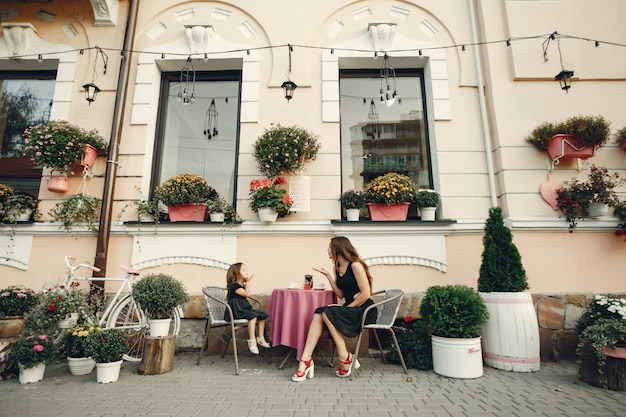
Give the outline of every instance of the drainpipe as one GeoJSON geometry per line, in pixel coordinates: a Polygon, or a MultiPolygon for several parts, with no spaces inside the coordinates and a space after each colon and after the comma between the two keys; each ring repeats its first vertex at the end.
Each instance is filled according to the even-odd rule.
{"type": "MultiPolygon", "coordinates": [[[[108,252],[111,225],[113,197],[119,152],[119,143],[121,138],[123,118],[127,95],[130,63],[131,54],[136,25],[138,4],[140,0],[129,0],[129,8],[123,48],[121,58],[112,123],[104,182],[104,187],[94,263],[96,267],[100,268],[100,272],[94,272],[94,277],[106,277],[106,260],[108,252]]],[[[93,281],[97,286],[104,287],[104,281],[93,281]]]]}
{"type": "Polygon", "coordinates": [[[475,70],[477,75],[478,93],[484,144],[485,148],[491,205],[493,207],[497,207],[497,198],[494,173],[490,132],[487,116],[488,112],[485,102],[485,96],[482,68],[480,56],[476,26],[477,19],[474,6],[474,0],[468,0],[468,4],[470,12],[470,18],[472,42],[477,47],[473,48],[474,54],[475,70]]]}

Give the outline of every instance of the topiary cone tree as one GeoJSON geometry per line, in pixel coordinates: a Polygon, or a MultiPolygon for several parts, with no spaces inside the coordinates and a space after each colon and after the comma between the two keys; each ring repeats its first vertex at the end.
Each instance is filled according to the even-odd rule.
{"type": "Polygon", "coordinates": [[[484,247],[478,281],[478,292],[520,292],[529,288],[525,271],[523,267],[520,254],[512,239],[512,233],[504,223],[501,207],[492,207],[489,211],[489,217],[486,221],[483,242],[484,247]]]}
{"type": "Polygon", "coordinates": [[[525,270],[522,264],[521,256],[512,239],[512,233],[504,223],[501,207],[492,207],[489,211],[489,216],[485,223],[482,260],[478,281],[478,290],[484,301],[490,316],[481,330],[483,358],[486,365],[498,369],[521,372],[531,372],[538,371],[540,367],[540,357],[539,334],[537,317],[531,294],[526,291],[529,287],[525,270]]]}

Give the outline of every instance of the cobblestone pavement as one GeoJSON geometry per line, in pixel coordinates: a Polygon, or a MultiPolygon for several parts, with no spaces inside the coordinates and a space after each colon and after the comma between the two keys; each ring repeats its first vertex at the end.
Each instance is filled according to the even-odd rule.
{"type": "Polygon", "coordinates": [[[409,370],[409,381],[399,365],[386,365],[378,358],[360,357],[362,366],[356,380],[335,378],[334,371],[319,358],[316,363],[315,378],[302,383],[294,383],[289,379],[297,364],[293,358],[283,369],[276,369],[283,357],[277,353],[272,354],[272,363],[246,352],[240,354],[241,375],[235,375],[232,354],[223,359],[216,355],[205,356],[200,365],[196,366],[197,352],[183,352],[176,356],[173,371],[162,375],[141,375],[137,373],[138,364],[125,362],[118,381],[110,384],[97,384],[95,373],[85,376],[72,376],[65,364],[48,364],[44,380],[33,384],[19,384],[17,377],[0,382],[0,416],[230,416],[271,417],[461,416],[625,416],[626,392],[607,391],[577,381],[575,362],[543,362],[539,372],[531,373],[508,372],[485,367],[483,377],[475,379],[453,379],[439,376],[431,371],[409,370]]]}

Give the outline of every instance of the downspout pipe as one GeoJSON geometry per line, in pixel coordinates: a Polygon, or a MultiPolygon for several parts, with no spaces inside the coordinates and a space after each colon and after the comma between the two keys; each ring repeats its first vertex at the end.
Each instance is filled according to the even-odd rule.
{"type": "Polygon", "coordinates": [[[481,121],[483,132],[483,139],[485,148],[491,207],[497,207],[497,195],[496,191],[492,152],[490,130],[487,115],[488,113],[485,101],[485,92],[481,59],[479,52],[479,44],[476,26],[477,18],[474,5],[474,1],[480,0],[468,0],[468,4],[470,12],[470,18],[472,42],[475,46],[473,49],[475,66],[475,70],[477,75],[478,93],[481,121]]]}
{"type": "MultiPolygon", "coordinates": [[[[129,0],[129,8],[123,48],[121,55],[120,67],[113,113],[111,131],[109,143],[110,143],[106,167],[101,211],[100,216],[94,265],[99,268],[100,272],[94,272],[94,277],[106,277],[106,267],[111,225],[113,199],[121,136],[129,79],[130,61],[137,20],[137,13],[139,0],[129,0]]],[[[96,285],[103,287],[105,281],[93,281],[96,285]]]]}

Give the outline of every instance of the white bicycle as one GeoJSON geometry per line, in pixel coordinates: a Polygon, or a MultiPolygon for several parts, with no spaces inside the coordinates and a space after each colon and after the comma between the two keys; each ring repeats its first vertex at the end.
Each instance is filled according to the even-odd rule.
{"type": "MultiPolygon", "coordinates": [[[[108,303],[103,312],[98,312],[95,317],[85,317],[89,322],[97,323],[103,328],[115,328],[122,331],[129,349],[123,358],[128,361],[140,361],[142,357],[145,337],[149,330],[149,324],[145,313],[134,299],[131,292],[133,280],[139,275],[140,271],[123,266],[119,267],[126,273],[123,278],[106,277],[76,277],[76,271],[84,267],[98,273],[100,269],[87,263],[74,265],[76,258],[69,256],[65,256],[65,262],[67,266],[67,276],[64,281],[65,288],[69,288],[73,283],[88,282],[90,290],[93,281],[117,282],[121,284],[108,303]]],[[[180,327],[180,319],[182,315],[182,308],[178,305],[174,310],[169,334],[179,335],[180,327]]]]}

